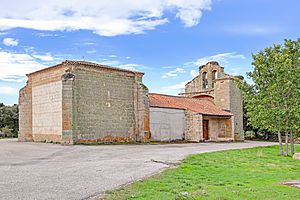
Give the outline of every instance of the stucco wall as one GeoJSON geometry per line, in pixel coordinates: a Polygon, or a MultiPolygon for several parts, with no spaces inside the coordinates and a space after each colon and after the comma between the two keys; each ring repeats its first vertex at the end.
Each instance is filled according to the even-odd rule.
{"type": "Polygon", "coordinates": [[[184,110],[179,109],[159,108],[154,107],[150,107],[150,120],[151,140],[154,141],[167,141],[182,140],[184,137],[185,121],[185,117],[184,110]]]}
{"type": "Polygon", "coordinates": [[[62,131],[62,82],[60,81],[45,84],[33,87],[32,90],[32,130],[34,141],[38,141],[42,140],[60,142],[62,131]],[[42,138],[40,135],[47,135],[42,138]]]}
{"type": "Polygon", "coordinates": [[[109,140],[113,138],[119,141],[124,141],[135,140],[134,129],[135,121],[133,88],[135,79],[133,75],[131,76],[118,73],[101,71],[96,72],[82,69],[75,69],[74,93],[75,103],[73,114],[76,120],[75,131],[79,141],[100,140],[109,140]]]}

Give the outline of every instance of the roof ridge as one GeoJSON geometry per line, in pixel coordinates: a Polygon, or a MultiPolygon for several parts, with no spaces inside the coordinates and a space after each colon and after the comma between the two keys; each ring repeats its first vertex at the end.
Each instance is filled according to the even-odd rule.
{"type": "Polygon", "coordinates": [[[157,95],[171,97],[178,98],[182,98],[194,100],[199,101],[207,101],[209,100],[196,98],[190,97],[181,96],[177,95],[179,96],[166,94],[154,93],[149,93],[149,95],[157,95]]]}
{"type": "Polygon", "coordinates": [[[80,64],[84,65],[100,67],[116,70],[128,72],[139,73],[144,74],[143,72],[134,70],[130,70],[116,67],[109,66],[104,64],[93,62],[88,61],[72,60],[66,60],[61,63],[63,64],[68,64],[66,63],[75,64],[80,64]]]}
{"type": "Polygon", "coordinates": [[[86,61],[72,60],[66,60],[64,61],[52,66],[46,67],[42,69],[32,72],[28,74],[26,74],[27,76],[33,74],[41,72],[52,69],[57,67],[62,66],[65,64],[77,64],[84,65],[92,67],[100,67],[113,70],[124,72],[127,72],[137,74],[144,74],[144,72],[131,70],[124,69],[116,67],[112,67],[107,65],[105,65],[98,63],[86,61]]]}

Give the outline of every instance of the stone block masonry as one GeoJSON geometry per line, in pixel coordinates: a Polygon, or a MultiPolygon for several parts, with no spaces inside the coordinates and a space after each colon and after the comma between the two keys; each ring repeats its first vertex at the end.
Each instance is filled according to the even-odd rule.
{"type": "Polygon", "coordinates": [[[135,140],[133,131],[135,122],[133,87],[134,87],[134,76],[125,76],[120,74],[108,73],[97,73],[83,69],[75,70],[74,92],[75,90],[74,98],[76,106],[76,117],[77,121],[75,129],[79,140],[97,140],[107,138],[121,138],[126,141],[135,140]]]}
{"type": "Polygon", "coordinates": [[[203,125],[202,127],[203,119],[202,114],[196,113],[192,111],[186,110],[185,113],[185,133],[184,131],[185,139],[186,141],[197,142],[202,141],[203,139],[203,125]]]}
{"type": "Polygon", "coordinates": [[[150,141],[148,89],[143,85],[142,80],[143,73],[109,67],[93,63],[77,61],[66,61],[60,64],[28,75],[29,80],[27,86],[20,91],[20,127],[19,140],[24,141],[35,141],[58,142],[66,144],[72,144],[78,142],[123,142],[136,141],[145,142],[150,141]]]}

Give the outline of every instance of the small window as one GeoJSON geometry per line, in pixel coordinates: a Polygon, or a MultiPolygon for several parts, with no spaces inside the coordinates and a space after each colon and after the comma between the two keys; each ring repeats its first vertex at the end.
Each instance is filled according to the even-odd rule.
{"type": "Polygon", "coordinates": [[[208,76],[207,72],[203,72],[202,77],[203,85],[203,89],[207,89],[208,87],[208,76]]]}
{"type": "Polygon", "coordinates": [[[214,89],[215,81],[217,78],[217,72],[215,69],[212,73],[212,89],[213,87],[214,89]]]}

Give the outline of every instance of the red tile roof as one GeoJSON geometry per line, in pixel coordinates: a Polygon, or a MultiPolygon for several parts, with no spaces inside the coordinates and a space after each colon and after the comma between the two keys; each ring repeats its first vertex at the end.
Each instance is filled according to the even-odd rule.
{"type": "Polygon", "coordinates": [[[223,116],[230,116],[234,115],[231,112],[225,111],[221,108],[217,106],[212,102],[208,100],[193,98],[184,97],[178,96],[165,95],[161,94],[151,93],[149,95],[150,105],[151,107],[172,108],[190,110],[194,112],[199,113],[204,115],[223,116]]]}

